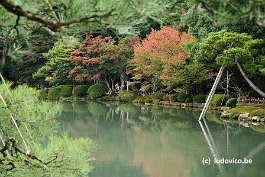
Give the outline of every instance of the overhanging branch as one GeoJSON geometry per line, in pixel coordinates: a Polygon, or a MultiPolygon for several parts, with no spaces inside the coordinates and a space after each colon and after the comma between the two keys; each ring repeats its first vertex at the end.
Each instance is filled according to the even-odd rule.
{"type": "Polygon", "coordinates": [[[105,17],[111,15],[112,11],[112,10],[103,14],[100,14],[94,13],[88,16],[78,19],[72,20],[67,22],[51,21],[50,21],[46,19],[41,16],[31,12],[23,10],[20,6],[17,6],[6,0],[0,0],[0,3],[7,11],[12,13],[18,16],[24,17],[28,19],[29,20],[34,21],[40,23],[54,31],[59,31],[62,27],[71,25],[72,24],[86,22],[92,19],[105,17]]]}

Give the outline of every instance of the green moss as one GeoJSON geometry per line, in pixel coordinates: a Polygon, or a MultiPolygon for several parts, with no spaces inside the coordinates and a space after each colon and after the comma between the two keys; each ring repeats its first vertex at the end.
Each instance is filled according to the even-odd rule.
{"type": "Polygon", "coordinates": [[[239,106],[235,108],[233,108],[228,110],[227,112],[232,114],[233,116],[237,117],[241,114],[248,113],[250,113],[251,116],[254,116],[265,117],[265,109],[261,108],[261,107],[245,106],[239,106]]]}

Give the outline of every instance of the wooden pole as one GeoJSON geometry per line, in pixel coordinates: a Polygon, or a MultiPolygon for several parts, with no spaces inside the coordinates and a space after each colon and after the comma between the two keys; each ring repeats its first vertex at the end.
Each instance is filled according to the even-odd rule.
{"type": "Polygon", "coordinates": [[[222,65],[215,80],[215,81],[209,94],[205,104],[202,110],[201,114],[199,118],[199,122],[202,118],[204,118],[210,104],[211,98],[212,100],[213,94],[214,94],[220,80],[224,69],[225,67],[222,65]]]}

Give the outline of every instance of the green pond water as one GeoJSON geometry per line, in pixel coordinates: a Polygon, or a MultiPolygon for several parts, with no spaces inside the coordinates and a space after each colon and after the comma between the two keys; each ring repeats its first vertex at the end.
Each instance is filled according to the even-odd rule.
{"type": "Polygon", "coordinates": [[[89,175],[91,177],[213,177],[217,176],[232,177],[265,177],[265,142],[264,125],[256,127],[251,125],[247,128],[236,122],[224,122],[219,119],[219,114],[213,112],[208,114],[206,121],[198,122],[200,110],[165,108],[160,108],[156,106],[138,106],[131,104],[103,102],[89,102],[87,103],[63,103],[63,111],[60,117],[60,129],[69,133],[72,138],[88,137],[98,144],[98,151],[92,154],[95,159],[92,163],[95,168],[89,175]],[[219,164],[212,162],[216,159],[252,159],[252,164],[219,164]],[[203,163],[203,158],[209,160],[210,158],[210,164],[203,163]]]}

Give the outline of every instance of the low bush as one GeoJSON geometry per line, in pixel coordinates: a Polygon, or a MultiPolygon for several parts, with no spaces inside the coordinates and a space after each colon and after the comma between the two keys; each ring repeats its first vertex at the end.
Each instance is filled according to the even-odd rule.
{"type": "Polygon", "coordinates": [[[155,105],[158,105],[160,101],[159,99],[153,98],[152,101],[155,105]]]}
{"type": "Polygon", "coordinates": [[[192,101],[192,100],[189,96],[187,99],[186,97],[185,103],[191,103],[192,101]]]}
{"type": "Polygon", "coordinates": [[[134,93],[131,91],[122,91],[118,93],[117,98],[119,100],[121,100],[121,97],[126,94],[129,93],[134,93]]]}
{"type": "Polygon", "coordinates": [[[237,99],[235,98],[231,98],[227,100],[226,105],[228,107],[232,108],[236,107],[237,101],[237,99]]]}
{"type": "Polygon", "coordinates": [[[169,95],[169,101],[172,102],[177,102],[178,100],[178,94],[174,93],[176,94],[173,94],[169,95]]]}
{"type": "Polygon", "coordinates": [[[50,88],[50,90],[48,92],[48,97],[47,95],[48,100],[59,100],[59,98],[60,88],[58,87],[54,87],[50,88]]]}
{"type": "Polygon", "coordinates": [[[86,96],[88,87],[87,85],[79,85],[75,86],[75,88],[73,89],[73,93],[76,97],[77,96],[81,97],[86,96]]]}
{"type": "Polygon", "coordinates": [[[198,103],[205,103],[206,99],[206,96],[202,94],[198,94],[198,95],[193,96],[192,100],[193,98],[193,102],[198,103]]]}
{"type": "Polygon", "coordinates": [[[215,107],[222,106],[224,106],[228,99],[228,97],[223,94],[214,94],[211,102],[211,105],[215,107]]]}
{"type": "Polygon", "coordinates": [[[133,103],[144,103],[146,98],[145,96],[140,96],[136,97],[133,101],[133,103]]]}
{"type": "Polygon", "coordinates": [[[147,97],[144,99],[144,103],[153,103],[153,99],[149,97],[147,97]]]}
{"type": "Polygon", "coordinates": [[[163,93],[154,93],[149,96],[153,99],[163,100],[163,97],[166,95],[163,93]]]}
{"type": "Polygon", "coordinates": [[[90,87],[89,88],[87,91],[87,92],[90,98],[91,97],[93,99],[95,99],[101,97],[106,94],[106,93],[108,90],[107,86],[103,84],[97,84],[93,85],[90,87]]]}
{"type": "Polygon", "coordinates": [[[47,99],[48,94],[48,90],[47,89],[43,89],[38,91],[38,96],[39,98],[44,100],[47,99]]]}
{"type": "Polygon", "coordinates": [[[162,100],[165,101],[170,101],[170,95],[164,95],[162,100]]]}
{"type": "Polygon", "coordinates": [[[135,96],[136,95],[132,92],[128,91],[127,92],[122,94],[119,98],[120,101],[128,102],[132,102],[134,100],[135,96]]]}
{"type": "Polygon", "coordinates": [[[72,91],[73,91],[72,87],[68,85],[61,85],[57,87],[61,90],[60,91],[59,96],[66,97],[70,97],[72,95],[72,91]]]}
{"type": "Polygon", "coordinates": [[[183,103],[185,103],[187,98],[189,98],[189,96],[187,94],[183,93],[179,93],[178,96],[178,102],[183,103]]]}

